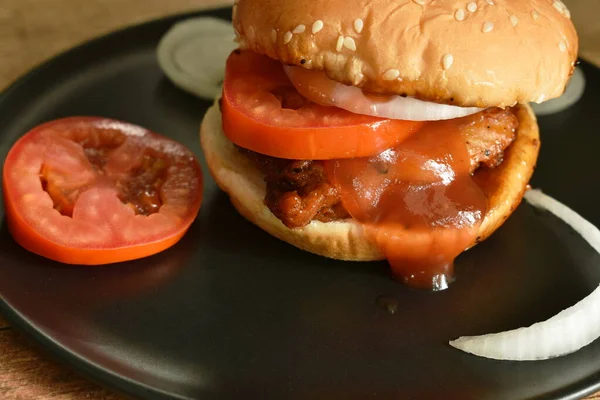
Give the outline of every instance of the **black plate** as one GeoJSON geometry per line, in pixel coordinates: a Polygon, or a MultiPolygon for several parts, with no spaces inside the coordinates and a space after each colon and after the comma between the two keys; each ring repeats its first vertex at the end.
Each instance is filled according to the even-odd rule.
{"type": "MultiPolygon", "coordinates": [[[[458,258],[458,281],[442,294],[414,291],[391,281],[385,263],[362,264],[337,262],[313,256],[274,239],[239,217],[205,170],[205,200],[198,221],[180,244],[157,256],[120,265],[88,268],[62,266],[26,252],[13,242],[3,223],[0,229],[0,309],[19,327],[47,349],[88,376],[134,396],[157,399],[176,398],[399,399],[475,399],[576,398],[600,389],[600,340],[575,354],[550,361],[521,363],[490,361],[465,354],[447,346],[447,341],[461,335],[487,333],[526,325],[546,318],[588,295],[600,281],[600,257],[563,223],[524,204],[492,238],[458,258]],[[393,296],[400,306],[394,315],[376,305],[380,295],[393,296]]],[[[0,154],[3,158],[15,139],[38,123],[69,115],[98,115],[131,121],[180,140],[200,155],[197,131],[208,104],[185,94],[164,78],[155,61],[155,45],[176,19],[166,19],[112,34],[66,53],[24,77],[0,98],[0,154]]],[[[600,148],[599,119],[596,104],[600,90],[600,70],[582,63],[588,82],[586,95],[577,106],[557,115],[541,119],[543,150],[533,184],[575,208],[596,225],[600,225],[596,154],[600,148]]],[[[227,19],[229,9],[210,13],[227,19]]]]}

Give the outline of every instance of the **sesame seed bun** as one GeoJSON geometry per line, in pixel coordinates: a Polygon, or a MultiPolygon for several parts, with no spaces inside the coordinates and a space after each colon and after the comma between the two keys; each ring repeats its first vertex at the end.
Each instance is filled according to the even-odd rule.
{"type": "Polygon", "coordinates": [[[501,107],[530,102],[542,102],[561,95],[574,68],[578,50],[578,38],[568,10],[560,0],[479,0],[475,1],[437,0],[361,0],[349,2],[345,0],[238,0],[234,7],[234,25],[241,48],[250,49],[285,63],[323,71],[332,79],[345,84],[357,86],[370,93],[401,94],[436,102],[464,106],[501,107]]]}
{"type": "MultiPolygon", "coordinates": [[[[263,176],[247,158],[241,154],[225,136],[222,129],[221,114],[217,103],[206,114],[201,126],[201,144],[210,172],[220,188],[228,194],[233,205],[244,217],[270,234],[303,250],[330,258],[351,261],[368,261],[385,259],[376,244],[368,239],[364,234],[359,223],[353,219],[325,223],[315,220],[303,228],[289,229],[264,205],[265,187],[263,176]]],[[[476,241],[469,246],[484,240],[502,224],[520,203],[534,169],[539,149],[539,134],[536,120],[530,106],[518,106],[517,114],[520,124],[516,139],[506,151],[503,163],[499,167],[489,170],[481,169],[474,177],[489,198],[489,209],[482,224],[476,241]]],[[[426,240],[426,235],[413,235],[412,240],[426,240]]]]}

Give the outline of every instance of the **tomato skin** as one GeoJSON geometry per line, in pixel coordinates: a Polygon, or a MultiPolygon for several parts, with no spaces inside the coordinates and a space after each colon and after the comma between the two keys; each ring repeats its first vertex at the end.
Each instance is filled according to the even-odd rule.
{"type": "MultiPolygon", "coordinates": [[[[193,200],[179,216],[173,216],[173,226],[153,236],[145,235],[151,240],[112,240],[85,245],[77,244],[69,245],[67,236],[78,234],[77,227],[72,226],[76,221],[71,216],[56,216],[55,226],[56,236],[41,232],[38,223],[32,216],[39,213],[45,215],[53,211],[47,205],[49,194],[42,189],[40,182],[39,191],[24,192],[19,186],[19,179],[14,169],[22,170],[28,163],[23,161],[27,156],[26,146],[30,145],[40,138],[46,131],[53,130],[61,131],[61,127],[70,127],[76,124],[84,126],[101,122],[115,123],[132,128],[143,130],[142,128],[122,122],[92,117],[72,117],[45,123],[33,129],[22,137],[13,145],[6,158],[3,169],[3,184],[5,217],[9,230],[16,242],[29,251],[52,260],[67,264],[90,265],[110,264],[142,258],[161,252],[177,243],[185,234],[195,219],[202,201],[202,174],[198,162],[193,158],[190,167],[199,190],[192,194],[193,200]],[[23,199],[29,195],[34,205],[27,204],[23,199]]],[[[146,131],[151,140],[162,141],[167,144],[174,144],[181,149],[186,149],[177,143],[153,133],[146,131]]],[[[143,218],[143,216],[136,215],[131,218],[143,218]]],[[[110,189],[102,188],[104,192],[110,189]]]]}
{"type": "Polygon", "coordinates": [[[422,126],[421,122],[384,119],[356,114],[337,108],[318,105],[302,98],[285,74],[281,63],[249,51],[234,51],[227,62],[221,109],[224,133],[235,145],[263,154],[280,158],[307,160],[322,160],[371,156],[396,145],[414,133],[422,126]],[[282,103],[292,103],[292,107],[283,107],[282,103]]]}

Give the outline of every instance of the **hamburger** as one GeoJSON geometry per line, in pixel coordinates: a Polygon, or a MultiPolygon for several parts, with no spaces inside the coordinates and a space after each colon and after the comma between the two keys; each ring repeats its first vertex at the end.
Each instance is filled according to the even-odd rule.
{"type": "Polygon", "coordinates": [[[233,7],[233,24],[239,46],[227,60],[222,96],[207,113],[201,125],[201,144],[212,176],[240,214],[270,234],[308,252],[335,259],[353,261],[389,260],[394,277],[411,286],[439,290],[447,288],[453,277],[453,262],[458,255],[489,237],[508,218],[521,201],[534,170],[540,147],[539,129],[529,102],[540,103],[561,96],[575,67],[579,42],[567,8],[560,0],[483,0],[468,2],[449,0],[328,0],[239,0],[233,7]]]}

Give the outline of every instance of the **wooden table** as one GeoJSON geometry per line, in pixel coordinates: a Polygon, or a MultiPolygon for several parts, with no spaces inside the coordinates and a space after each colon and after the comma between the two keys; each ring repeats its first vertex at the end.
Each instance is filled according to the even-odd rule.
{"type": "MultiPolygon", "coordinates": [[[[170,14],[228,3],[232,0],[5,0],[0,0],[0,91],[21,75],[44,60],[81,42],[121,27],[170,14]]],[[[123,397],[88,381],[78,376],[67,367],[58,365],[19,334],[0,315],[0,398],[5,400],[54,399],[68,400],[73,399],[94,399],[117,400],[123,397]]],[[[570,8],[581,38],[581,55],[600,66],[600,2],[596,0],[563,0],[570,8]]],[[[589,399],[600,399],[599,393],[589,399]]]]}

